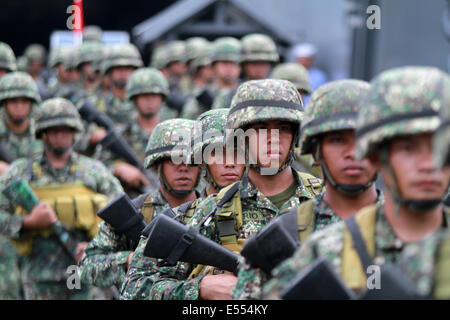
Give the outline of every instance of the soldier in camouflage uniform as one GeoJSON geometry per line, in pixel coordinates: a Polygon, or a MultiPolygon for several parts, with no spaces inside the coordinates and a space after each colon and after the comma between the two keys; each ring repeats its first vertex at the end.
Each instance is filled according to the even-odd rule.
{"type": "MultiPolygon", "coordinates": [[[[377,192],[373,183],[376,177],[376,169],[368,160],[356,161],[354,155],[354,132],[358,110],[369,89],[369,84],[363,81],[355,80],[340,80],[325,85],[315,91],[308,105],[302,122],[300,143],[302,154],[313,154],[322,167],[325,190],[315,198],[302,203],[299,207],[294,209],[297,215],[310,222],[307,229],[299,232],[301,242],[305,241],[311,233],[322,229],[329,225],[347,218],[364,207],[382,199],[382,197],[377,197],[377,192]]],[[[270,276],[260,269],[251,267],[246,263],[239,267],[238,282],[233,292],[234,299],[260,299],[262,286],[270,276]]]]}
{"type": "Polygon", "coordinates": [[[12,163],[9,169],[0,179],[0,185],[5,186],[18,177],[28,182],[41,202],[29,212],[7,200],[5,196],[0,195],[0,231],[14,240],[20,256],[21,280],[25,299],[55,299],[86,298],[88,289],[85,285],[79,290],[70,290],[67,285],[68,276],[67,269],[70,265],[75,265],[89,239],[97,232],[99,219],[95,213],[112,198],[122,191],[120,184],[101,163],[86,157],[79,155],[72,151],[75,131],[82,130],[79,114],[71,102],[61,98],[52,98],[43,103],[38,112],[35,131],[36,137],[43,140],[44,151],[34,157],[18,159],[12,163]],[[63,246],[54,232],[53,224],[58,220],[67,226],[70,246],[63,246]]]}
{"type": "MultiPolygon", "coordinates": [[[[195,200],[198,196],[194,191],[199,175],[198,167],[186,168],[185,162],[178,165],[172,162],[171,158],[178,155],[176,145],[180,148],[187,148],[187,144],[190,140],[194,122],[190,120],[178,119],[173,119],[162,122],[155,127],[148,141],[146,149],[146,157],[144,163],[145,168],[150,168],[157,172],[160,180],[160,188],[155,192],[144,194],[132,200],[143,216],[146,223],[148,223],[165,209],[169,207],[176,207],[185,202],[195,200]],[[187,140],[177,140],[182,137],[187,140]],[[182,178],[184,180],[176,180],[182,178]]],[[[108,287],[114,285],[120,288],[128,269],[129,263],[134,253],[134,248],[124,234],[119,233],[111,226],[105,222],[100,222],[99,232],[89,244],[85,251],[86,254],[80,262],[81,272],[81,278],[84,283],[92,284],[99,287],[108,287]]]]}
{"type": "MultiPolygon", "coordinates": [[[[121,134],[143,162],[145,158],[144,151],[150,135],[157,124],[161,122],[161,117],[167,117],[168,112],[167,107],[163,103],[164,99],[169,95],[169,89],[168,82],[160,71],[152,68],[141,68],[133,72],[126,86],[126,99],[132,102],[135,109],[129,117],[129,122],[121,134]]],[[[117,157],[111,156],[109,160],[113,159],[114,163],[111,169],[115,176],[119,177],[128,185],[136,188],[142,185],[149,186],[151,183],[139,169],[127,163],[118,161],[117,157]]],[[[153,188],[157,188],[157,179],[153,179],[153,188]]],[[[102,151],[102,158],[105,158],[104,151],[102,151]]]]}
{"type": "Polygon", "coordinates": [[[0,42],[0,78],[4,75],[9,72],[12,72],[17,70],[16,58],[14,53],[10,46],[4,42],[0,42]]]}
{"type": "MultiPolygon", "coordinates": [[[[233,99],[232,106],[227,118],[227,128],[237,131],[251,128],[250,139],[264,138],[264,134],[259,131],[264,128],[279,129],[279,157],[272,155],[270,151],[262,151],[255,164],[250,163],[248,156],[246,163],[247,169],[241,181],[232,184],[221,190],[217,195],[211,195],[199,204],[189,224],[194,227],[201,227],[200,232],[205,236],[231,250],[239,252],[244,240],[260,230],[277,215],[284,213],[297,206],[302,202],[314,197],[312,190],[314,186],[320,189],[320,182],[314,185],[309,180],[317,180],[313,176],[293,171],[290,165],[298,129],[302,116],[301,99],[296,89],[290,82],[279,80],[248,81],[239,87],[233,99]],[[225,202],[223,209],[219,209],[208,225],[200,226],[205,217],[212,212],[217,204],[228,193],[232,193],[233,198],[225,202]],[[265,163],[263,156],[276,158],[277,162],[265,163]],[[221,228],[226,224],[226,230],[221,228]]],[[[138,294],[143,280],[150,287],[141,289],[152,299],[231,299],[231,290],[237,282],[236,276],[206,267],[179,262],[175,267],[158,266],[158,272],[147,278],[144,271],[133,278],[138,292],[134,297],[143,298],[138,294]]],[[[245,144],[246,154],[254,154],[257,143],[245,144]]],[[[143,240],[136,251],[144,250],[143,240]]],[[[233,144],[234,136],[226,140],[233,144]]],[[[269,141],[261,141],[260,145],[265,145],[269,141]]],[[[241,160],[238,153],[237,164],[241,160]]]]}
{"type": "Polygon", "coordinates": [[[65,88],[71,86],[71,78],[70,74],[64,66],[64,61],[69,57],[71,52],[74,48],[68,45],[61,45],[50,52],[48,63],[48,67],[52,70],[53,76],[49,80],[47,84],[50,94],[54,97],[61,97],[65,95],[65,92],[70,91],[65,88]]]}
{"type": "Polygon", "coordinates": [[[271,272],[273,277],[263,288],[263,297],[268,298],[279,298],[280,291],[302,270],[320,256],[328,260],[350,289],[354,290],[357,295],[366,291],[369,266],[397,263],[405,246],[419,241],[434,232],[447,228],[448,217],[444,212],[441,202],[450,181],[450,170],[436,170],[433,165],[431,154],[432,146],[432,134],[437,128],[439,121],[437,114],[440,108],[449,103],[447,94],[450,87],[448,75],[438,69],[427,67],[402,67],[383,72],[372,81],[365,103],[360,109],[356,129],[356,158],[361,159],[366,157],[377,166],[383,179],[383,192],[385,200],[382,205],[366,207],[345,221],[337,223],[313,234],[292,257],[286,260],[271,272]],[[356,235],[358,228],[361,235],[360,240],[356,235]],[[354,250],[365,246],[365,250],[354,250]],[[361,259],[364,255],[369,259],[361,259]]]}
{"type": "MultiPolygon", "coordinates": [[[[1,115],[0,119],[0,141],[6,148],[13,159],[30,156],[42,152],[42,145],[40,141],[36,141],[34,134],[34,124],[33,113],[41,99],[35,82],[29,75],[23,72],[13,72],[3,76],[0,80],[0,111],[1,115]]],[[[6,163],[0,161],[0,174],[7,169],[6,163]]]]}
{"type": "MultiPolygon", "coordinates": [[[[291,81],[297,88],[302,98],[303,104],[307,107],[305,99],[304,100],[305,95],[309,95],[311,93],[311,89],[309,85],[309,80],[307,70],[303,66],[296,63],[284,63],[278,65],[274,68],[270,78],[279,79],[291,81]]],[[[300,149],[296,147],[295,152],[295,160],[293,163],[293,167],[298,170],[307,172],[312,174],[318,177],[322,177],[320,169],[316,164],[313,159],[311,155],[300,155],[300,149]]]]}
{"type": "Polygon", "coordinates": [[[201,113],[210,109],[213,102],[214,94],[211,88],[214,78],[214,74],[211,65],[212,44],[207,42],[202,45],[198,44],[196,50],[197,50],[195,58],[189,61],[190,86],[184,85],[189,95],[182,109],[181,116],[183,118],[194,119],[201,114],[201,113]]]}
{"type": "Polygon", "coordinates": [[[263,34],[254,33],[245,36],[241,39],[242,47],[241,65],[244,72],[244,81],[263,79],[268,77],[274,64],[275,64],[279,61],[279,57],[275,43],[271,38],[263,34]]]}
{"type": "Polygon", "coordinates": [[[139,52],[135,46],[131,44],[121,44],[112,46],[111,50],[101,66],[101,73],[108,76],[112,84],[112,93],[99,97],[99,100],[94,102],[99,110],[109,116],[118,128],[124,128],[128,122],[128,117],[133,111],[133,106],[131,102],[126,100],[126,85],[129,78],[135,69],[144,66],[139,52]]]}
{"type": "MultiPolygon", "coordinates": [[[[450,299],[450,280],[448,271],[450,267],[450,231],[446,231],[444,234],[438,233],[426,238],[418,243],[411,244],[405,248],[399,260],[399,264],[403,274],[407,275],[416,286],[417,293],[422,296],[434,299],[450,299]]],[[[450,105],[447,90],[447,99],[440,112],[441,123],[433,138],[433,156],[435,164],[438,168],[448,171],[450,170],[450,105]]],[[[449,213],[448,193],[447,195],[447,201],[444,202],[445,209],[449,213]]]]}
{"type": "Polygon", "coordinates": [[[89,26],[85,26],[83,30],[83,42],[87,41],[98,42],[96,43],[101,43],[102,39],[102,35],[103,33],[102,29],[98,26],[94,25],[87,25],[89,26]]]}
{"type": "Polygon", "coordinates": [[[231,37],[220,37],[213,42],[212,64],[216,77],[216,88],[212,90],[215,94],[215,98],[213,104],[213,108],[230,108],[232,98],[239,84],[239,77],[241,70],[240,66],[242,45],[238,39],[231,37]]]}
{"type": "Polygon", "coordinates": [[[24,54],[26,61],[26,70],[32,77],[35,81],[38,87],[41,98],[44,100],[51,96],[46,84],[48,76],[47,71],[45,68],[47,57],[47,52],[44,46],[40,44],[31,44],[25,49],[24,54]]]}
{"type": "MultiPolygon", "coordinates": [[[[237,164],[234,157],[226,159],[226,150],[225,137],[226,121],[229,109],[214,109],[204,113],[197,118],[194,129],[194,133],[191,164],[202,165],[202,172],[207,183],[205,188],[202,193],[203,198],[216,194],[225,187],[239,180],[243,174],[244,168],[244,164],[237,164]]],[[[160,266],[164,264],[164,260],[153,259],[143,255],[143,250],[147,243],[147,238],[144,236],[140,242],[133,258],[130,263],[130,269],[126,277],[122,287],[121,294],[121,299],[145,299],[149,297],[152,282],[158,272],[160,266]]]]}

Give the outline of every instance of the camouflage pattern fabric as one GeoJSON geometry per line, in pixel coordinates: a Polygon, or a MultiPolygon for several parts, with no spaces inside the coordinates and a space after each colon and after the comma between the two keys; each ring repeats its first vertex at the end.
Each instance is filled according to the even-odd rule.
{"type": "Polygon", "coordinates": [[[27,98],[31,99],[34,103],[39,103],[41,99],[38,88],[36,83],[30,75],[24,72],[17,71],[19,72],[14,72],[4,75],[0,80],[0,103],[7,99],[21,97],[27,98]]]}
{"type": "MultiPolygon", "coordinates": [[[[125,235],[117,233],[110,225],[103,221],[100,224],[98,233],[90,242],[85,251],[86,254],[80,263],[81,281],[86,284],[91,284],[100,287],[109,287],[115,284],[119,289],[127,273],[126,264],[129,254],[133,251],[130,242],[125,235]]],[[[154,208],[154,216],[156,216],[169,206],[162,194],[159,190],[150,195],[150,202],[154,208]]],[[[151,221],[145,221],[148,223],[151,221]]]]}
{"type": "Polygon", "coordinates": [[[101,28],[99,26],[93,25],[87,25],[89,26],[85,26],[83,30],[83,41],[101,42],[103,32],[101,28]]]}
{"type": "Polygon", "coordinates": [[[227,128],[231,129],[244,128],[254,123],[272,120],[288,121],[300,124],[303,114],[302,100],[297,90],[291,82],[284,80],[267,79],[263,80],[255,80],[245,82],[238,87],[237,91],[232,100],[231,107],[227,122],[227,128]]]}
{"type": "Polygon", "coordinates": [[[159,70],[160,70],[164,69],[167,65],[166,57],[166,53],[165,52],[167,49],[166,45],[163,45],[156,47],[153,51],[151,58],[150,66],[159,70]]]}
{"type": "Polygon", "coordinates": [[[22,298],[21,293],[20,275],[19,266],[19,257],[16,249],[6,236],[0,235],[0,300],[18,300],[22,298]]]}
{"type": "MultiPolygon", "coordinates": [[[[434,136],[433,145],[433,154],[434,160],[437,166],[441,167],[450,165],[450,110],[450,103],[448,99],[446,103],[442,107],[440,114],[440,125],[434,136]]],[[[446,91],[446,92],[448,96],[448,91],[446,91]]]]}
{"type": "Polygon", "coordinates": [[[241,42],[237,39],[233,37],[219,37],[212,43],[212,47],[211,62],[213,63],[219,61],[229,61],[233,62],[237,64],[241,61],[241,53],[242,47],[241,42]]]}
{"type": "Polygon", "coordinates": [[[233,88],[225,88],[218,90],[218,91],[213,103],[213,108],[230,108],[233,96],[235,94],[237,86],[233,88]]]}
{"type": "Polygon", "coordinates": [[[111,93],[106,93],[97,100],[95,104],[98,110],[106,114],[113,122],[117,128],[123,129],[127,125],[128,121],[128,117],[134,110],[134,106],[132,102],[127,100],[122,100],[111,93]]]}
{"type": "MultiPolygon", "coordinates": [[[[338,222],[326,228],[311,235],[305,243],[296,251],[292,257],[284,261],[272,271],[273,278],[266,283],[263,288],[263,299],[280,299],[279,294],[293,279],[296,275],[307,267],[319,257],[325,258],[331,265],[338,274],[341,274],[342,252],[344,242],[343,238],[346,227],[344,222],[338,222]]],[[[375,239],[375,252],[373,260],[375,264],[382,265],[385,263],[397,263],[406,245],[395,234],[385,215],[383,206],[378,205],[377,208],[374,239],[375,239]]]]}
{"type": "Polygon", "coordinates": [[[14,53],[10,46],[6,43],[2,42],[0,42],[0,68],[6,69],[10,72],[16,71],[17,69],[16,58],[14,53]]]}
{"type": "Polygon", "coordinates": [[[449,104],[450,81],[448,74],[434,67],[403,67],[388,70],[380,74],[370,83],[371,87],[366,102],[359,112],[356,131],[357,143],[355,153],[356,158],[361,159],[366,157],[382,143],[386,140],[398,135],[414,134],[435,131],[439,124],[439,118],[437,114],[442,107],[449,104]]]}
{"type": "MultiPolygon", "coordinates": [[[[193,120],[183,119],[170,119],[172,120],[167,120],[160,123],[154,128],[145,150],[146,156],[144,163],[144,168],[149,168],[151,167],[164,158],[175,156],[181,156],[180,151],[185,152],[187,144],[190,144],[194,122],[193,120]],[[180,148],[175,148],[176,145],[180,148]]],[[[183,157],[187,156],[186,153],[183,157]]]]}
{"type": "MultiPolygon", "coordinates": [[[[267,274],[258,268],[252,268],[241,256],[238,271],[238,281],[233,291],[233,299],[238,300],[262,299],[262,289],[264,285],[271,277],[267,274]]],[[[313,201],[313,215],[314,217],[312,229],[313,232],[319,231],[332,224],[343,221],[324,200],[324,192],[315,198],[308,201],[313,201]]],[[[381,205],[384,200],[383,194],[378,190],[378,195],[377,204],[381,205]]]]}
{"type": "Polygon", "coordinates": [[[166,79],[162,73],[158,70],[153,68],[141,68],[134,71],[127,83],[126,88],[126,99],[131,100],[138,95],[143,94],[149,93],[156,94],[161,94],[165,98],[170,94],[169,89],[169,85],[166,79]]]}
{"type": "MultiPolygon", "coordinates": [[[[130,270],[121,289],[122,297],[128,299],[152,299],[156,300],[169,299],[196,300],[199,296],[199,284],[203,276],[192,279],[187,278],[196,265],[180,262],[175,267],[166,266],[163,260],[150,259],[142,254],[148,238],[142,237],[130,265],[130,270]]],[[[276,216],[287,212],[312,197],[305,188],[295,171],[294,176],[297,186],[295,194],[279,209],[252,184],[245,173],[238,191],[241,197],[243,216],[243,223],[239,231],[239,238],[247,239],[252,235],[259,231],[276,216]]],[[[194,227],[198,226],[205,216],[209,214],[218,201],[216,195],[211,195],[199,204],[189,224],[194,227]]],[[[214,218],[209,225],[201,229],[201,234],[220,244],[220,240],[214,218]]]]}
{"type": "Polygon", "coordinates": [[[88,62],[95,63],[103,58],[103,51],[102,44],[97,42],[89,41],[87,41],[82,43],[82,44],[78,49],[77,56],[77,60],[75,65],[77,69],[78,68],[84,63],[88,62]]]}
{"type": "Polygon", "coordinates": [[[79,132],[83,132],[84,128],[79,114],[76,108],[69,100],[62,98],[53,98],[45,101],[41,106],[38,111],[37,115],[35,133],[37,138],[39,138],[43,131],[49,128],[59,126],[67,126],[79,132]]]}
{"type": "MultiPolygon", "coordinates": [[[[81,292],[77,290],[68,290],[66,280],[69,275],[66,270],[73,262],[64,251],[54,237],[44,237],[39,235],[33,238],[33,245],[31,254],[20,258],[21,278],[25,299],[68,299],[81,292]]],[[[80,183],[95,192],[104,194],[111,198],[123,191],[120,184],[101,163],[86,157],[73,153],[65,167],[58,169],[54,169],[43,154],[33,158],[32,161],[40,164],[41,170],[41,177],[29,177],[27,173],[28,160],[23,158],[13,162],[8,170],[0,178],[0,183],[3,187],[19,176],[29,182],[32,187],[46,186],[51,184],[80,183]],[[79,169],[74,171],[74,167],[79,169]]],[[[14,215],[15,209],[2,193],[0,197],[0,234],[16,239],[21,238],[24,216],[14,215]]],[[[85,230],[73,228],[70,235],[77,241],[89,241],[85,230]]],[[[81,288],[82,293],[87,288],[81,288]]]]}
{"type": "Polygon", "coordinates": [[[300,139],[301,149],[301,154],[308,154],[312,153],[313,145],[318,142],[318,137],[322,134],[334,131],[350,129],[355,129],[358,112],[368,92],[370,86],[367,82],[358,80],[338,80],[326,84],[320,87],[312,94],[307,106],[302,123],[300,139]]]}
{"type": "Polygon", "coordinates": [[[274,63],[278,62],[279,58],[276,46],[274,42],[271,38],[263,34],[256,33],[252,34],[245,35],[241,40],[242,48],[242,54],[241,63],[255,61],[266,61],[274,63]]]}
{"type": "Polygon", "coordinates": [[[40,44],[35,43],[28,46],[27,46],[24,52],[24,56],[27,58],[27,62],[29,63],[33,61],[45,62],[47,53],[45,47],[40,44]]]}
{"type": "Polygon", "coordinates": [[[167,44],[167,48],[165,52],[166,56],[165,60],[166,64],[165,66],[169,65],[170,63],[178,61],[184,63],[186,62],[186,45],[184,41],[178,40],[174,40],[176,41],[172,41],[167,44]]]}
{"type": "Polygon", "coordinates": [[[140,54],[137,48],[132,44],[118,44],[110,46],[108,49],[108,53],[101,65],[100,70],[102,75],[106,75],[111,68],[123,66],[130,66],[138,68],[143,66],[143,62],[140,54]]]}
{"type": "Polygon", "coordinates": [[[308,94],[311,94],[312,90],[309,83],[309,78],[307,69],[298,63],[283,63],[276,66],[273,70],[271,74],[271,78],[278,79],[286,80],[290,81],[296,86],[297,90],[302,91],[308,94]]]}

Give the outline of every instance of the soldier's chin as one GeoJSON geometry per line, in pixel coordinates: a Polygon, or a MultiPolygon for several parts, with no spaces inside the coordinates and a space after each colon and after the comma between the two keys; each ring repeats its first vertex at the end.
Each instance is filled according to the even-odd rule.
{"type": "Polygon", "coordinates": [[[15,125],[20,125],[24,123],[27,119],[27,117],[23,117],[23,118],[14,119],[10,118],[11,122],[15,125]]]}

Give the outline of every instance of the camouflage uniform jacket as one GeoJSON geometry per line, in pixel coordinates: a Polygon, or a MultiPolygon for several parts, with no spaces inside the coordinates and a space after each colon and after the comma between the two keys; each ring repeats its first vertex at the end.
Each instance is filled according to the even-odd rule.
{"type": "Polygon", "coordinates": [[[20,274],[18,262],[18,254],[16,249],[7,237],[0,235],[0,300],[16,300],[21,299],[20,274]]]}
{"type": "Polygon", "coordinates": [[[98,110],[104,113],[109,117],[110,117],[113,122],[117,127],[122,129],[126,126],[128,122],[129,116],[134,111],[134,107],[131,102],[126,100],[122,100],[118,98],[111,93],[107,94],[104,94],[96,103],[98,110]]]}
{"type": "Polygon", "coordinates": [[[23,157],[28,157],[28,156],[42,152],[42,145],[41,141],[35,138],[33,126],[34,126],[34,121],[30,119],[30,124],[27,129],[27,130],[22,133],[17,134],[13,132],[8,128],[6,124],[6,120],[2,119],[0,122],[0,142],[3,143],[10,153],[13,158],[16,159],[23,157]]]}
{"type": "MultiPolygon", "coordinates": [[[[191,279],[187,279],[196,265],[180,262],[175,266],[167,266],[164,261],[144,257],[143,252],[147,239],[142,237],[131,263],[130,270],[122,288],[122,296],[129,299],[152,299],[156,300],[167,299],[195,300],[199,298],[199,284],[203,276],[191,279]]],[[[242,207],[243,221],[238,237],[247,239],[253,234],[259,231],[269,222],[278,215],[286,212],[312,197],[305,188],[295,171],[293,171],[297,186],[296,193],[279,209],[252,184],[245,173],[239,187],[242,207]]],[[[216,195],[211,195],[199,204],[189,224],[195,227],[212,211],[217,201],[216,195]]],[[[213,219],[207,227],[202,227],[200,233],[220,244],[217,228],[213,219]]]]}
{"type": "MultiPolygon", "coordinates": [[[[272,271],[273,278],[266,283],[263,288],[263,299],[280,299],[279,294],[299,272],[311,264],[319,257],[325,257],[331,264],[337,273],[341,275],[342,252],[344,241],[344,233],[346,226],[344,222],[339,222],[328,227],[311,235],[307,241],[296,251],[292,257],[284,261],[272,271]]],[[[386,262],[393,263],[397,263],[405,246],[402,240],[396,236],[385,215],[383,206],[377,205],[374,240],[375,238],[375,254],[372,262],[380,266],[386,262]]],[[[447,228],[448,216],[445,216],[443,227],[447,228]]]]}
{"type": "MultiPolygon", "coordinates": [[[[206,88],[202,86],[197,86],[192,89],[192,90],[190,95],[183,106],[182,111],[180,117],[183,118],[195,120],[199,115],[209,110],[213,106],[204,106],[200,104],[196,97],[199,94],[206,88]]],[[[212,93],[210,89],[210,93],[212,93]]]]}
{"type": "MultiPolygon", "coordinates": [[[[412,282],[415,285],[417,294],[425,297],[436,298],[436,285],[438,265],[443,257],[439,251],[443,241],[450,243],[450,234],[449,230],[444,230],[446,231],[434,233],[428,236],[420,242],[407,245],[403,251],[399,261],[399,266],[403,274],[405,274],[412,282]]],[[[448,276],[444,279],[439,279],[439,281],[446,281],[448,284],[448,276]]],[[[449,299],[448,292],[444,299],[449,299]]]]}
{"type": "MultiPolygon", "coordinates": [[[[91,159],[77,154],[73,152],[65,168],[54,169],[43,154],[35,156],[32,160],[41,164],[41,175],[39,179],[32,176],[30,180],[27,170],[29,160],[22,158],[13,162],[8,170],[0,178],[0,185],[5,186],[15,178],[20,177],[38,187],[58,183],[64,184],[81,180],[84,186],[98,193],[104,194],[111,198],[123,191],[119,183],[100,162],[91,159]],[[72,172],[74,166],[82,169],[72,172]]],[[[65,282],[67,277],[66,268],[73,263],[54,237],[45,237],[38,235],[33,238],[33,245],[31,254],[21,257],[21,269],[23,286],[31,285],[35,282],[43,282],[50,283],[63,281],[61,285],[67,289],[65,282]]],[[[14,215],[15,209],[5,196],[0,195],[0,233],[14,239],[21,239],[24,216],[14,215]]],[[[88,237],[86,231],[72,228],[71,233],[75,241],[87,241],[88,237]]]]}
{"type": "MultiPolygon", "coordinates": [[[[258,268],[253,268],[241,258],[240,264],[238,267],[238,281],[233,291],[233,299],[239,300],[256,299],[262,299],[262,294],[261,289],[266,282],[270,279],[270,276],[258,268]]],[[[342,220],[324,200],[324,192],[310,201],[313,201],[313,211],[314,217],[312,231],[315,232],[321,230],[330,225],[342,221],[342,220]]],[[[384,200],[383,194],[379,190],[378,192],[377,204],[382,204],[384,200]]]]}
{"type": "Polygon", "coordinates": [[[232,88],[230,88],[220,89],[217,93],[213,103],[213,108],[230,108],[232,99],[234,94],[236,91],[236,87],[232,88]]]}
{"type": "MultiPolygon", "coordinates": [[[[114,285],[120,286],[125,278],[126,272],[126,263],[129,255],[133,249],[130,244],[125,235],[118,234],[110,225],[103,221],[101,221],[98,234],[91,240],[85,251],[86,254],[80,263],[81,274],[81,278],[84,283],[91,284],[101,287],[108,287],[114,285]]],[[[170,206],[169,205],[159,190],[151,194],[150,202],[154,205],[154,217],[170,206]]]]}

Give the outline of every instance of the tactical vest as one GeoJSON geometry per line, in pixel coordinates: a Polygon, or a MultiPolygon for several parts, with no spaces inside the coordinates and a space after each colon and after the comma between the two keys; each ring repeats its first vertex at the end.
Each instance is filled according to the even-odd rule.
{"type": "MultiPolygon", "coordinates": [[[[341,255],[341,274],[342,278],[349,288],[357,291],[366,288],[367,279],[366,274],[359,256],[353,245],[352,236],[346,227],[343,236],[343,247],[341,255]]],[[[368,252],[371,257],[373,257],[375,253],[375,228],[377,212],[377,205],[372,205],[362,209],[354,218],[358,226],[368,252]]]]}
{"type": "MultiPolygon", "coordinates": [[[[218,206],[214,209],[217,211],[214,215],[216,225],[219,235],[221,245],[226,248],[239,254],[247,239],[240,238],[238,233],[243,223],[243,214],[239,188],[240,180],[224,188],[218,193],[217,198],[218,206]]],[[[298,172],[300,179],[305,187],[311,195],[311,196],[319,194],[322,188],[321,180],[311,175],[302,172],[298,172]]],[[[190,275],[190,279],[196,277],[201,273],[205,273],[205,266],[200,265],[194,269],[190,275]]],[[[299,226],[307,223],[306,219],[311,216],[306,215],[299,220],[299,226]]],[[[212,268],[208,266],[207,269],[212,268]]]]}
{"type": "Polygon", "coordinates": [[[441,243],[439,247],[437,263],[434,282],[434,288],[433,297],[436,299],[450,299],[450,276],[449,272],[450,268],[450,237],[447,236],[445,240],[441,243]]]}
{"type": "MultiPolygon", "coordinates": [[[[105,195],[97,193],[83,185],[83,181],[78,177],[72,184],[53,184],[42,186],[38,186],[33,182],[39,179],[41,175],[41,166],[36,161],[32,165],[32,175],[30,181],[30,185],[41,202],[49,204],[55,212],[60,222],[69,227],[85,231],[91,239],[98,231],[98,225],[101,220],[96,213],[108,203],[108,199],[105,195]]],[[[33,236],[34,237],[39,235],[46,238],[50,236],[54,231],[50,228],[31,231],[25,234],[21,239],[13,241],[17,248],[20,255],[27,255],[31,253],[33,236]]],[[[30,214],[21,206],[17,206],[15,210],[15,214],[24,216],[30,214]]],[[[79,177],[80,168],[76,165],[71,166],[71,173],[79,177]]]]}
{"type": "MultiPolygon", "coordinates": [[[[182,219],[187,223],[193,215],[197,206],[201,201],[202,199],[198,198],[188,202],[179,206],[177,213],[182,215],[183,217],[182,219]]],[[[141,209],[141,213],[144,217],[144,221],[148,224],[153,220],[154,216],[155,205],[151,202],[152,197],[152,193],[149,193],[146,197],[142,205],[141,209]]]]}

